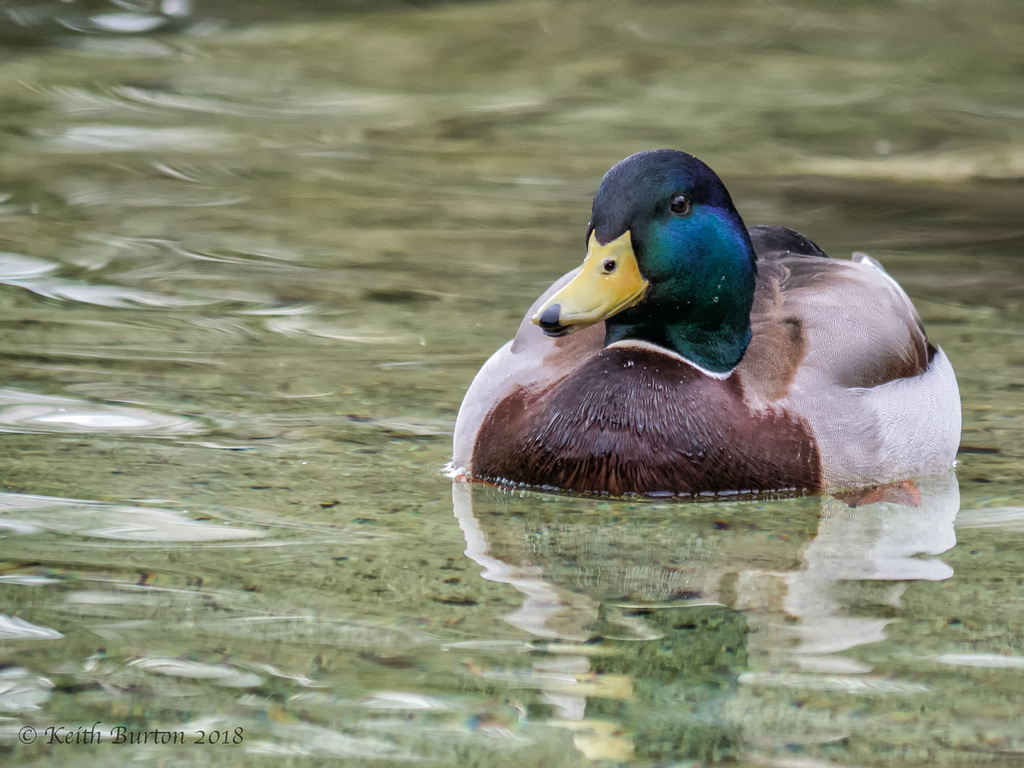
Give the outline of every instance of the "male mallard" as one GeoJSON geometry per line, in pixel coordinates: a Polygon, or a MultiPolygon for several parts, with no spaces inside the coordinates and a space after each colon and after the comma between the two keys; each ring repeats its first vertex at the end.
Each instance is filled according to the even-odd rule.
{"type": "Polygon", "coordinates": [[[801,234],[779,226],[746,228],[720,178],[698,158],[674,150],[635,153],[608,170],[596,192],[588,232],[588,251],[583,265],[551,286],[529,310],[513,340],[496,352],[477,374],[461,406],[455,430],[453,465],[469,477],[503,485],[581,492],[658,495],[803,490],[870,485],[946,471],[955,461],[961,421],[958,387],[951,365],[942,350],[930,344],[910,299],[876,261],[859,253],[850,261],[832,259],[801,234]]]}

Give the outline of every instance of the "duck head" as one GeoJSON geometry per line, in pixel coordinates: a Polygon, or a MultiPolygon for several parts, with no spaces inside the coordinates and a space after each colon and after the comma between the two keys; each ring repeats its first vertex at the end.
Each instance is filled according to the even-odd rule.
{"type": "Polygon", "coordinates": [[[756,258],[747,230],[721,180],[707,165],[691,155],[673,150],[653,150],[632,155],[612,167],[605,175],[596,193],[587,234],[588,254],[576,277],[543,305],[531,319],[550,336],[561,336],[603,320],[606,324],[606,344],[629,339],[644,341],[672,350],[701,367],[719,374],[730,370],[740,361],[750,339],[750,315],[756,275],[756,258]]]}

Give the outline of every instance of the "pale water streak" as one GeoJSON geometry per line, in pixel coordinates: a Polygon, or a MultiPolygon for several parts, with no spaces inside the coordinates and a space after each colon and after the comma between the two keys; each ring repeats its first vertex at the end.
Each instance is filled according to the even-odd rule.
{"type": "Polygon", "coordinates": [[[42,395],[11,390],[0,390],[0,432],[112,434],[162,436],[197,434],[208,430],[206,426],[196,419],[172,414],[166,414],[135,407],[89,402],[72,398],[42,395]]]}

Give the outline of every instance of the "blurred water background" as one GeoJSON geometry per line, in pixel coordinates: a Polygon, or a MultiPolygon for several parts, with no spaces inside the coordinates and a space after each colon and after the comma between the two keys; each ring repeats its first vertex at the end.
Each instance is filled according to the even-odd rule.
{"type": "Polygon", "coordinates": [[[1022,246],[1024,239],[1024,17],[1013,0],[833,2],[217,2],[213,0],[4,0],[0,13],[0,758],[5,766],[435,765],[450,766],[1017,766],[1024,758],[1024,481],[1022,246]],[[881,260],[907,290],[960,376],[965,429],[957,477],[929,479],[914,498],[859,504],[832,497],[693,505],[587,500],[454,487],[444,475],[456,410],[472,376],[546,285],[580,261],[591,196],[604,170],[629,153],[659,146],[692,151],[722,174],[747,222],[788,224],[841,258],[860,249],[881,260]],[[115,743],[115,730],[183,732],[187,744],[115,743]],[[46,728],[81,734],[95,725],[102,742],[55,744],[46,728]]]}

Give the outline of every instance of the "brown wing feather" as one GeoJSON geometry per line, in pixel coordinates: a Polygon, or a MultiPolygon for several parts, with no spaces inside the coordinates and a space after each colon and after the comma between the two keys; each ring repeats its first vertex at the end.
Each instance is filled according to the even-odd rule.
{"type": "Polygon", "coordinates": [[[875,261],[859,254],[851,261],[823,258],[822,250],[798,233],[782,228],[760,228],[751,235],[758,252],[758,280],[751,318],[753,337],[740,369],[744,379],[762,397],[772,401],[785,396],[800,367],[812,367],[829,383],[844,387],[872,387],[897,379],[918,375],[926,369],[933,353],[917,313],[908,297],[875,261]]]}

